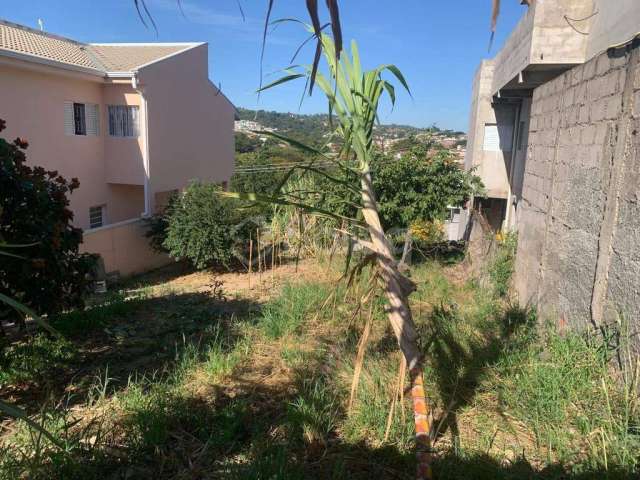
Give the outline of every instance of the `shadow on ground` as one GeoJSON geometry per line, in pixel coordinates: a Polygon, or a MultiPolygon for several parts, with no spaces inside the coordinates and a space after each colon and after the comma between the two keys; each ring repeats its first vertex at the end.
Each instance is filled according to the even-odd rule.
{"type": "Polygon", "coordinates": [[[0,396],[9,397],[30,411],[37,412],[46,399],[68,397],[70,405],[84,401],[88,388],[108,377],[110,394],[126,385],[129,378],[138,378],[145,375],[170,372],[185,350],[205,351],[212,338],[223,334],[230,349],[238,338],[235,328],[239,321],[248,321],[255,317],[261,306],[248,299],[227,299],[213,292],[168,293],[161,296],[126,299],[119,297],[105,300],[102,304],[80,311],[70,312],[51,319],[50,323],[64,335],[65,343],[41,347],[28,335],[14,341],[13,351],[24,357],[24,362],[20,361],[19,380],[0,387],[0,396]],[[60,349],[64,349],[65,355],[60,355],[60,349]]]}

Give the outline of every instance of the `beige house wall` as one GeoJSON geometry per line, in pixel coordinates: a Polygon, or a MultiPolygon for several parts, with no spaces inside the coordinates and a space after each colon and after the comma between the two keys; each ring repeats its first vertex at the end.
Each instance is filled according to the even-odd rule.
{"type": "Polygon", "coordinates": [[[234,136],[233,132],[235,109],[227,99],[208,79],[207,57],[207,45],[201,45],[186,52],[140,69],[139,81],[146,100],[149,118],[148,122],[150,170],[150,191],[152,198],[157,193],[181,189],[193,179],[209,182],[222,182],[230,180],[234,167],[234,136]]]}
{"type": "Polygon", "coordinates": [[[144,236],[147,229],[142,219],[134,219],[96,229],[84,233],[84,241],[82,247],[82,252],[94,253],[99,252],[104,262],[106,273],[116,273],[124,277],[144,272],[154,268],[158,268],[170,264],[173,260],[166,255],[155,252],[149,247],[148,239],[144,236]]]}
{"type": "Polygon", "coordinates": [[[78,177],[81,187],[70,196],[70,206],[74,214],[74,224],[86,230],[83,250],[102,254],[108,271],[118,271],[124,276],[166,263],[166,259],[150,251],[142,223],[121,222],[138,218],[145,212],[145,182],[148,187],[149,213],[154,211],[154,199],[164,199],[168,192],[184,188],[191,180],[228,182],[234,170],[234,123],[235,109],[225,96],[208,80],[208,47],[203,44],[139,69],[136,90],[130,78],[111,79],[59,69],[10,58],[0,58],[0,118],[7,121],[7,129],[1,133],[4,138],[11,140],[19,136],[28,140],[30,145],[27,151],[28,164],[55,170],[68,179],[78,177]],[[100,122],[98,135],[77,136],[64,134],[64,102],[90,103],[99,105],[100,122]],[[138,138],[118,138],[109,136],[108,123],[108,105],[139,105],[140,121],[138,138]],[[89,209],[93,206],[105,206],[104,215],[105,227],[89,230],[89,209]],[[145,170],[146,139],[149,143],[148,172],[145,170]]]}
{"type": "Polygon", "coordinates": [[[144,109],[140,108],[141,104],[140,94],[132,88],[130,80],[123,80],[127,83],[113,84],[108,84],[103,87],[103,100],[105,107],[102,114],[105,140],[104,159],[106,167],[106,181],[110,183],[138,185],[143,185],[145,174],[143,154],[144,150],[144,133],[143,129],[145,124],[144,109]],[[123,105],[138,106],[140,117],[140,135],[136,138],[113,137],[109,135],[108,124],[108,105],[123,105]]]}
{"type": "MultiPolygon", "coordinates": [[[[104,144],[104,135],[92,136],[78,136],[66,135],[64,129],[64,101],[70,101],[99,104],[103,113],[103,84],[74,76],[56,74],[55,69],[29,70],[17,67],[20,63],[5,62],[0,64],[0,115],[7,123],[7,129],[1,133],[4,138],[11,140],[19,136],[28,140],[27,161],[29,165],[38,165],[50,170],[55,170],[68,179],[78,177],[81,187],[70,196],[70,206],[74,214],[74,224],[82,228],[89,228],[89,207],[110,203],[111,199],[106,179],[105,164],[103,160],[104,144]]],[[[104,132],[104,122],[99,127],[104,132]]]]}

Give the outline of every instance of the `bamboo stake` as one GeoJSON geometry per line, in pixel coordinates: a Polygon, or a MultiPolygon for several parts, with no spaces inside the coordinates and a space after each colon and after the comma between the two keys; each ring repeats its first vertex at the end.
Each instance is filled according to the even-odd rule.
{"type": "Polygon", "coordinates": [[[259,290],[261,293],[262,289],[262,261],[260,237],[260,232],[258,227],[256,230],[257,242],[258,264],[259,286],[259,290]]]}
{"type": "Polygon", "coordinates": [[[249,253],[249,266],[248,277],[249,291],[251,288],[252,267],[253,254],[253,241],[250,233],[250,241],[249,246],[250,250],[249,253]]]}
{"type": "Polygon", "coordinates": [[[276,240],[276,236],[275,231],[272,236],[272,240],[271,259],[271,274],[272,286],[275,286],[275,256],[276,240]]]}

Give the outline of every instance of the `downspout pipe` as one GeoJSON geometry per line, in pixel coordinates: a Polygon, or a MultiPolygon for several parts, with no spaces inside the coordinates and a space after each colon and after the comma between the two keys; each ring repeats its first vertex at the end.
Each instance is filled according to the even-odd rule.
{"type": "Polygon", "coordinates": [[[141,100],[141,115],[144,122],[142,130],[143,134],[143,164],[145,173],[144,180],[144,211],[141,215],[148,218],[151,214],[151,206],[150,177],[149,147],[148,110],[147,100],[144,92],[144,88],[140,85],[137,72],[135,72],[131,79],[132,88],[139,93],[141,100]]]}

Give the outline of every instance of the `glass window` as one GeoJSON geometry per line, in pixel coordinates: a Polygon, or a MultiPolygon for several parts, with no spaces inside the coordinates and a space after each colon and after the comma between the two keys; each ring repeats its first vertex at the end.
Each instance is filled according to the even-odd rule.
{"type": "Polygon", "coordinates": [[[109,120],[109,132],[110,136],[119,137],[137,137],[139,134],[138,120],[139,122],[139,110],[137,106],[115,105],[110,105],[108,108],[109,120]]]}
{"type": "Polygon", "coordinates": [[[103,226],[104,222],[103,214],[104,210],[104,205],[90,207],[89,212],[89,225],[91,229],[96,228],[103,226]]]}
{"type": "Polygon", "coordinates": [[[86,135],[86,124],[85,105],[81,103],[73,103],[74,125],[74,131],[76,135],[86,135]]]}

